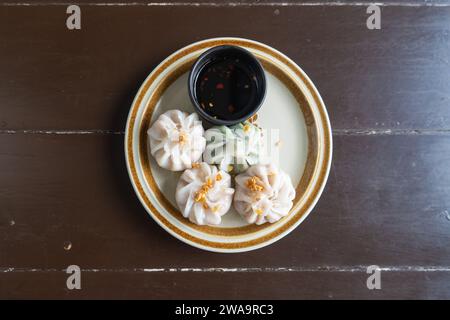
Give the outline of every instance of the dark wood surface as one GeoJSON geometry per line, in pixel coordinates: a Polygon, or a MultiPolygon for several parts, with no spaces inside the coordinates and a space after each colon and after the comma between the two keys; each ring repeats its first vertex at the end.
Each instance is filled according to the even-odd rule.
{"type": "Polygon", "coordinates": [[[423,5],[424,1],[412,1],[407,5],[382,6],[382,30],[371,31],[365,27],[365,6],[318,3],[282,6],[260,4],[240,6],[208,5],[110,6],[82,5],[82,31],[70,31],[65,28],[65,5],[0,5],[0,257],[0,298],[366,298],[450,298],[450,51],[450,5],[423,5]],[[269,247],[243,254],[213,254],[190,247],[171,237],[148,217],[134,194],[126,172],[123,151],[123,133],[127,112],[140,83],[163,58],[175,50],[196,40],[225,35],[250,38],[266,43],[284,52],[299,64],[314,81],[326,103],[334,132],[334,156],[329,182],[313,213],[290,235],[269,247]],[[77,263],[82,269],[82,291],[66,290],[64,268],[77,263]],[[367,265],[379,265],[382,269],[382,290],[367,290],[367,265]]]}

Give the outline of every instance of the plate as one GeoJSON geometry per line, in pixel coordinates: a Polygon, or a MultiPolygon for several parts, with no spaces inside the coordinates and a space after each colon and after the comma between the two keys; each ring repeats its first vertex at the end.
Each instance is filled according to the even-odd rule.
{"type": "Polygon", "coordinates": [[[264,44],[250,40],[238,38],[215,38],[194,43],[179,50],[168,57],[153,70],[141,86],[132,104],[126,125],[125,142],[125,153],[128,170],[133,187],[140,201],[151,217],[169,233],[187,244],[206,250],[218,252],[240,252],[252,250],[266,246],[280,239],[296,228],[309,214],[318,200],[326,182],[330,168],[332,149],[332,138],[330,124],[325,106],[316,88],[300,67],[282,53],[264,44]],[[233,209],[223,216],[221,226],[198,226],[182,216],[175,204],[175,192],[177,181],[182,172],[173,172],[160,168],[150,154],[148,145],[147,130],[160,114],[171,109],[179,109],[190,113],[195,112],[188,96],[187,78],[190,67],[201,53],[210,48],[219,45],[233,45],[240,46],[250,51],[260,60],[266,73],[267,81],[267,91],[266,98],[258,114],[257,124],[263,128],[267,134],[267,152],[275,163],[284,171],[290,175],[296,191],[293,207],[289,215],[272,224],[248,225],[233,209]]]}

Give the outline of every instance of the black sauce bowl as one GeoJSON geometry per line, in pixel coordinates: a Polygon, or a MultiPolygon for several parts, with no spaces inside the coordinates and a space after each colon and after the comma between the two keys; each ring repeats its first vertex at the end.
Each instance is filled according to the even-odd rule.
{"type": "Polygon", "coordinates": [[[195,110],[201,118],[214,125],[224,125],[228,126],[243,122],[255,114],[261,106],[264,100],[266,93],[266,79],[264,71],[260,63],[252,53],[240,47],[227,45],[213,47],[200,55],[191,68],[188,80],[188,91],[195,110]],[[224,60],[230,65],[234,65],[248,74],[252,82],[248,102],[245,106],[234,115],[230,111],[230,115],[225,118],[214,115],[214,111],[207,112],[204,103],[201,105],[198,94],[198,85],[201,80],[199,77],[203,72],[224,60]]]}

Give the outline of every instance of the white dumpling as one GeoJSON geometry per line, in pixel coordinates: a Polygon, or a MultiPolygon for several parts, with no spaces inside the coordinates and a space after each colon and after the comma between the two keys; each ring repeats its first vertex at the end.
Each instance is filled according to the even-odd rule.
{"type": "Polygon", "coordinates": [[[206,146],[203,157],[205,162],[218,165],[223,170],[234,173],[239,173],[245,171],[249,166],[260,163],[261,152],[263,148],[263,141],[262,130],[255,125],[248,122],[244,122],[231,127],[221,126],[217,126],[209,129],[205,132],[206,146]]]}
{"type": "Polygon", "coordinates": [[[221,217],[228,212],[231,206],[233,197],[234,190],[231,186],[231,179],[229,174],[203,162],[199,164],[194,164],[192,169],[185,170],[178,181],[175,198],[178,207],[184,217],[189,219],[190,221],[199,225],[217,225],[221,223],[221,217]]]}
{"type": "Polygon", "coordinates": [[[256,165],[252,166],[243,173],[235,177],[236,187],[234,198],[234,208],[245,218],[248,223],[260,225],[268,222],[273,223],[277,221],[281,218],[288,215],[293,205],[293,200],[295,197],[295,191],[290,178],[287,174],[272,164],[256,165]]]}
{"type": "Polygon", "coordinates": [[[158,117],[158,118],[148,130],[151,153],[160,167],[173,171],[180,171],[191,167],[193,163],[200,159],[205,148],[206,141],[203,136],[204,132],[201,122],[196,113],[189,114],[178,110],[169,110],[158,117]]]}

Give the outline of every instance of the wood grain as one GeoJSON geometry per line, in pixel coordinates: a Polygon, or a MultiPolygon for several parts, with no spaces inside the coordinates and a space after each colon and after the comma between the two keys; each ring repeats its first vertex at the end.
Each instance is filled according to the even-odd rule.
{"type": "MultiPolygon", "coordinates": [[[[277,0],[236,0],[232,1],[206,0],[173,0],[135,1],[129,2],[122,0],[111,0],[107,1],[97,0],[80,0],[75,3],[83,5],[102,6],[121,5],[125,4],[129,6],[214,6],[278,6],[353,6],[368,6],[374,2],[363,0],[302,0],[276,1],[277,0]]],[[[376,2],[380,6],[392,6],[433,5],[448,4],[450,0],[420,0],[398,1],[389,0],[376,2]]],[[[25,2],[18,0],[1,0],[0,4],[12,6],[33,5],[42,5],[46,6],[53,5],[69,5],[68,0],[46,0],[25,2]]]]}
{"type": "Polygon", "coordinates": [[[368,290],[366,286],[367,273],[363,272],[346,273],[342,272],[265,273],[192,273],[100,272],[82,272],[82,290],[67,290],[65,285],[68,274],[62,272],[0,273],[0,297],[38,299],[175,299],[244,299],[388,299],[448,299],[450,288],[450,274],[438,272],[429,273],[411,272],[381,272],[382,290],[368,290]]]}
{"type": "Polygon", "coordinates": [[[64,268],[73,263],[87,269],[179,268],[186,267],[204,268],[213,267],[254,267],[261,268],[378,265],[385,266],[450,266],[450,249],[445,245],[449,242],[450,180],[448,163],[450,159],[450,136],[340,136],[335,139],[334,158],[328,185],[315,210],[301,226],[284,239],[264,249],[237,255],[212,254],[190,247],[171,237],[149,217],[135,196],[127,176],[123,155],[122,136],[104,135],[0,135],[0,144],[4,146],[0,158],[0,168],[2,214],[0,219],[0,236],[1,268],[64,268]],[[69,251],[63,249],[67,242],[72,243],[69,251]]]}
{"type": "Polygon", "coordinates": [[[152,69],[170,53],[194,41],[217,36],[235,36],[251,38],[268,44],[282,51],[299,63],[314,81],[322,95],[329,111],[333,129],[449,129],[450,113],[449,101],[450,83],[450,22],[447,18],[450,13],[450,7],[386,7],[382,9],[382,30],[367,30],[365,7],[337,6],[321,6],[280,8],[266,7],[190,7],[186,6],[164,7],[104,7],[88,6],[82,8],[82,31],[70,31],[65,28],[65,8],[54,6],[25,7],[0,7],[0,32],[2,57],[0,65],[4,85],[0,89],[0,128],[4,130],[41,129],[73,130],[78,129],[123,130],[130,104],[141,83],[152,69]]]}

